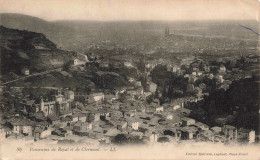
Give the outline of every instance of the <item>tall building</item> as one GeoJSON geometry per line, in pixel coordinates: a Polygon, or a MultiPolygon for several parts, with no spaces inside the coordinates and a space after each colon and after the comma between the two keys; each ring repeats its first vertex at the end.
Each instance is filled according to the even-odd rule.
{"type": "Polygon", "coordinates": [[[168,25],[165,29],[165,36],[168,36],[170,34],[168,25]]]}

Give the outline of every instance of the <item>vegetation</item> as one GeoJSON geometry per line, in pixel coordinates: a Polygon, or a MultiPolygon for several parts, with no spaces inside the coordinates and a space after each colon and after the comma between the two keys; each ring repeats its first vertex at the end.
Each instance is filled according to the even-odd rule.
{"type": "Polygon", "coordinates": [[[120,76],[119,75],[112,72],[113,73],[109,72],[105,72],[99,73],[99,72],[95,74],[94,75],[93,82],[95,83],[98,88],[104,89],[108,89],[112,91],[119,87],[125,86],[127,84],[125,80],[120,76]]]}
{"type": "Polygon", "coordinates": [[[30,68],[30,73],[43,71],[48,69],[52,69],[56,67],[51,64],[50,58],[62,60],[66,64],[73,56],[73,52],[69,52],[58,49],[54,43],[49,40],[42,34],[33,32],[11,29],[0,26],[0,41],[1,39],[0,50],[1,50],[0,55],[2,59],[1,67],[2,71],[2,77],[6,76],[8,73],[12,72],[16,74],[21,75],[21,70],[24,68],[30,68]]]}
{"type": "Polygon", "coordinates": [[[259,79],[255,77],[249,79],[242,79],[237,81],[233,81],[229,88],[226,92],[222,89],[218,89],[211,92],[209,96],[205,98],[203,102],[195,104],[192,107],[191,117],[203,122],[211,126],[217,125],[228,124],[235,125],[233,126],[257,130],[259,119],[258,121],[259,98],[259,82],[258,84],[259,79]],[[223,119],[224,123],[219,124],[218,119],[223,119]]]}
{"type": "Polygon", "coordinates": [[[143,144],[144,142],[136,136],[131,135],[119,134],[117,135],[113,138],[111,142],[118,145],[133,144],[143,144]]]}
{"type": "Polygon", "coordinates": [[[158,85],[158,88],[162,88],[162,96],[161,101],[165,101],[177,98],[182,97],[186,95],[186,90],[188,83],[188,78],[186,78],[182,76],[177,75],[171,72],[167,71],[167,67],[162,65],[159,65],[155,67],[151,72],[152,81],[158,85]]]}

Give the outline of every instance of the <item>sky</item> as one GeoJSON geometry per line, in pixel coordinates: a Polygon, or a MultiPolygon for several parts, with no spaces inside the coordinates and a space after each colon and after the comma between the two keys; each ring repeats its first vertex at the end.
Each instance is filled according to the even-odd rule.
{"type": "Polygon", "coordinates": [[[252,20],[258,20],[260,4],[260,0],[72,0],[0,0],[0,13],[18,13],[38,17],[49,21],[62,20],[95,20],[100,21],[123,20],[196,20],[241,20],[245,19],[252,20]]]}

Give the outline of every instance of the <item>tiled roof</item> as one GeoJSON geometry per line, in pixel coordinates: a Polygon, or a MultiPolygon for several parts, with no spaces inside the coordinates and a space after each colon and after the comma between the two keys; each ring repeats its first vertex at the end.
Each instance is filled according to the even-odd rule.
{"type": "Polygon", "coordinates": [[[41,133],[45,130],[39,127],[38,127],[36,128],[35,128],[34,132],[37,133],[41,133]]]}
{"type": "Polygon", "coordinates": [[[37,126],[47,126],[48,124],[48,122],[44,121],[42,122],[38,122],[34,124],[37,126]]]}
{"type": "Polygon", "coordinates": [[[233,129],[235,129],[235,127],[230,125],[224,125],[224,128],[233,129]]]}
{"type": "Polygon", "coordinates": [[[186,117],[182,117],[181,120],[184,121],[194,120],[194,119],[186,117]]]}
{"type": "Polygon", "coordinates": [[[201,122],[198,122],[193,125],[200,127],[203,126],[205,127],[209,127],[209,126],[201,122]]]}
{"type": "Polygon", "coordinates": [[[12,124],[12,125],[19,126],[31,126],[35,125],[35,122],[25,118],[13,118],[7,121],[8,122],[12,124]]]}
{"type": "Polygon", "coordinates": [[[60,120],[63,122],[69,121],[72,121],[72,117],[71,116],[67,116],[63,118],[60,120]]]}
{"type": "Polygon", "coordinates": [[[249,133],[251,131],[248,129],[240,128],[238,131],[238,132],[249,133]]]}
{"type": "Polygon", "coordinates": [[[53,116],[48,116],[48,120],[49,119],[52,121],[60,120],[61,119],[57,116],[51,115],[53,116]]]}
{"type": "Polygon", "coordinates": [[[176,110],[182,112],[189,114],[191,111],[191,110],[183,107],[179,108],[176,110]]]}
{"type": "Polygon", "coordinates": [[[196,127],[192,126],[185,126],[187,127],[183,127],[181,130],[184,132],[193,132],[193,133],[197,131],[198,129],[196,127]]]}
{"type": "Polygon", "coordinates": [[[6,132],[10,132],[12,130],[8,127],[4,127],[4,131],[6,132]]]}

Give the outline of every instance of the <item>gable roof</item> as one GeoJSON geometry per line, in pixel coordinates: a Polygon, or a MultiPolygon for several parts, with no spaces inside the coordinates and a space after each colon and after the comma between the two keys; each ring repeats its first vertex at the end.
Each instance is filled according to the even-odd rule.
{"type": "Polygon", "coordinates": [[[184,121],[194,120],[195,121],[194,119],[187,117],[182,117],[181,120],[184,121]]]}
{"type": "Polygon", "coordinates": [[[182,128],[181,131],[186,132],[190,132],[195,133],[198,129],[194,126],[186,126],[182,128]]]}
{"type": "Polygon", "coordinates": [[[25,118],[12,118],[7,121],[8,122],[10,123],[14,126],[31,126],[35,125],[35,122],[25,118]]]}

